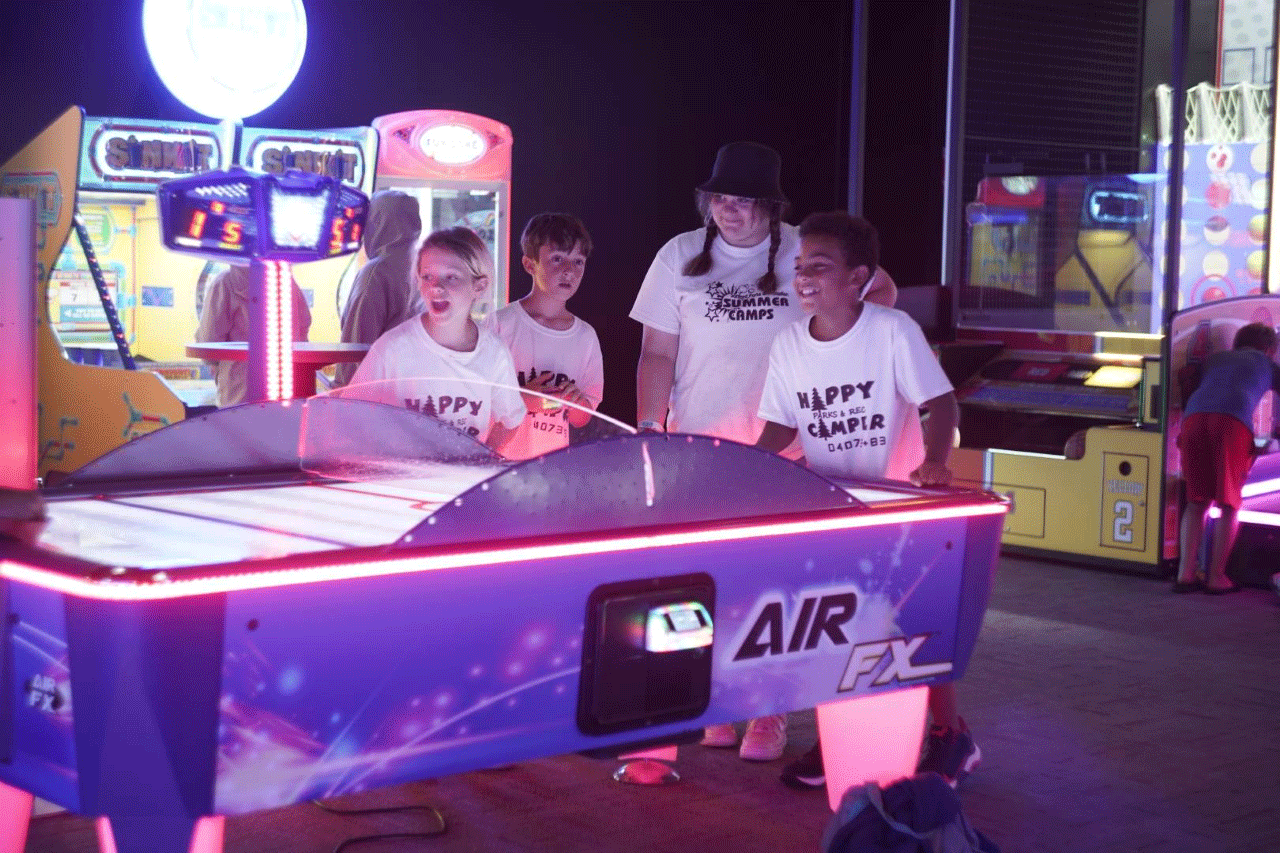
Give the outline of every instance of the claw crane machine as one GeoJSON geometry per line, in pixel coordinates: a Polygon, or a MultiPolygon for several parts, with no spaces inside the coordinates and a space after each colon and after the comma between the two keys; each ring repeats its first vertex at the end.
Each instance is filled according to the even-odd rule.
{"type": "MultiPolygon", "coordinates": [[[[489,293],[477,301],[473,313],[479,318],[507,303],[509,291],[508,274],[510,259],[510,199],[513,136],[509,127],[493,119],[455,110],[415,110],[377,117],[371,122],[379,137],[375,190],[398,189],[418,198],[424,236],[439,229],[462,225],[476,232],[488,246],[494,258],[496,272],[489,293]]],[[[350,294],[350,275],[344,282],[339,294],[339,314],[350,294]]]]}
{"type": "MultiPolygon", "coordinates": [[[[976,371],[956,384],[960,410],[960,445],[951,458],[957,478],[1001,493],[1012,501],[1001,540],[1005,550],[1157,575],[1166,574],[1177,560],[1181,485],[1176,439],[1186,390],[1178,383],[1186,365],[1230,345],[1236,329],[1252,321],[1280,325],[1280,298],[1264,281],[1273,130],[1270,83],[1212,87],[1203,83],[1186,93],[1185,141],[1174,147],[1169,90],[1157,91],[1160,137],[1153,149],[1153,172],[1123,175],[984,177],[967,212],[967,267],[958,295],[956,342],[981,354],[976,371]],[[1170,216],[1178,223],[1178,274],[1166,277],[1170,216]],[[1174,151],[1182,151],[1184,167],[1175,184],[1169,167],[1174,151]],[[1181,204],[1171,211],[1170,186],[1180,188],[1181,204]]],[[[1280,454],[1275,454],[1275,402],[1265,398],[1253,425],[1260,456],[1247,494],[1261,499],[1280,488],[1280,454]]]]}

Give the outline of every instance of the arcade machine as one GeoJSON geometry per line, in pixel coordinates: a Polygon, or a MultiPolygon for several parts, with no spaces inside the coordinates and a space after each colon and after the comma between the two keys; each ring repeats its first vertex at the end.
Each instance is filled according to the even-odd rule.
{"type": "Polygon", "coordinates": [[[196,172],[221,168],[233,162],[234,142],[227,128],[212,124],[86,117],[80,142],[79,173],[73,198],[75,225],[51,273],[48,305],[51,325],[71,361],[134,369],[137,363],[169,380],[166,384],[190,406],[208,403],[213,391],[212,381],[182,353],[183,342],[192,338],[198,319],[198,283],[205,277],[201,262],[164,251],[158,238],[154,188],[163,181],[196,172]]]}
{"type": "Polygon", "coordinates": [[[322,261],[348,255],[358,250],[368,211],[368,197],[336,177],[290,169],[279,175],[233,167],[227,171],[209,172],[164,183],[157,191],[163,243],[170,250],[216,260],[250,264],[248,364],[248,401],[281,400],[294,396],[294,337],[292,333],[292,263],[322,261]]]}
{"type": "Polygon", "coordinates": [[[1013,502],[1004,533],[1005,546],[1013,550],[1067,554],[1097,562],[1158,571],[1161,551],[1160,474],[1163,468],[1159,368],[1160,345],[1158,288],[1153,288],[1152,260],[1162,249],[1158,210],[1163,182],[1152,176],[984,178],[976,201],[967,210],[970,232],[969,275],[961,290],[957,321],[957,342],[985,345],[990,359],[956,389],[961,408],[960,446],[952,457],[957,477],[998,490],[1013,502]]]}
{"type": "MultiPolygon", "coordinates": [[[[33,199],[37,205],[36,278],[33,282],[40,396],[38,412],[38,476],[51,479],[74,470],[127,441],[184,419],[184,403],[157,373],[145,370],[122,370],[70,361],[55,329],[60,326],[66,334],[101,334],[75,325],[112,328],[113,347],[126,359],[130,351],[125,322],[133,326],[131,285],[124,284],[125,321],[119,320],[106,286],[110,283],[96,260],[85,272],[105,283],[101,293],[91,293],[81,280],[54,285],[52,275],[73,227],[77,197],[78,158],[85,149],[85,124],[82,110],[72,106],[0,169],[0,195],[33,199]],[[51,300],[45,301],[50,289],[55,291],[51,300]]],[[[128,230],[134,221],[134,209],[128,204],[90,210],[81,230],[89,235],[110,231],[112,255],[105,260],[116,281],[131,268],[110,259],[117,249],[140,238],[135,234],[116,234],[116,216],[125,216],[128,230]]],[[[216,136],[197,143],[189,133],[186,143],[168,149],[175,160],[180,148],[189,154],[194,147],[207,162],[222,162],[223,153],[216,136]]],[[[162,141],[155,146],[137,150],[149,167],[160,166],[151,156],[165,151],[162,141]]],[[[111,136],[94,132],[104,151],[111,136]]],[[[96,342],[81,337],[72,342],[83,345],[96,342]]]]}
{"type": "MultiPolygon", "coordinates": [[[[927,686],[963,676],[980,628],[994,571],[1004,502],[986,492],[827,480],[777,455],[700,436],[622,434],[512,465],[448,424],[411,409],[331,395],[230,407],[168,426],[118,448],[50,486],[34,489],[33,397],[4,409],[15,420],[3,451],[26,475],[5,477],[0,505],[0,644],[0,845],[21,850],[33,795],[95,819],[102,849],[131,853],[212,853],[222,847],[224,816],[568,752],[625,752],[695,738],[706,724],[818,706],[832,807],[851,784],[895,779],[915,768],[924,725],[927,686]]],[[[354,249],[350,198],[318,204],[319,190],[352,193],[325,178],[257,175],[232,169],[173,181],[160,190],[165,243],[202,254],[321,255],[354,249]],[[285,210],[310,222],[306,238],[276,221],[285,210]]],[[[33,360],[26,325],[0,335],[0,361],[18,373],[33,360]]],[[[2,200],[0,222],[20,232],[21,218],[2,200]]],[[[31,287],[8,290],[29,297],[13,314],[35,310],[31,287]]],[[[0,241],[0,252],[23,246],[16,233],[0,241]]],[[[0,265],[19,278],[29,263],[0,265]]]]}
{"type": "MultiPolygon", "coordinates": [[[[978,369],[956,383],[961,410],[960,445],[952,459],[958,476],[1005,495],[1012,501],[1002,540],[1006,549],[1147,573],[1165,574],[1177,558],[1181,500],[1176,440],[1181,404],[1176,378],[1186,362],[1229,344],[1235,329],[1249,322],[1280,323],[1280,297],[1259,292],[1266,170],[1264,143],[1187,142],[1183,211],[1181,274],[1166,308],[1164,275],[1168,145],[1160,145],[1157,172],[1133,175],[984,177],[969,209],[968,273],[959,295],[957,342],[985,354],[978,369]]],[[[1254,427],[1260,449],[1266,449],[1274,430],[1272,401],[1265,400],[1254,427]]]]}
{"type": "MultiPolygon", "coordinates": [[[[187,408],[212,403],[213,387],[209,366],[186,355],[185,345],[194,339],[204,285],[223,268],[226,258],[200,258],[166,249],[160,238],[155,189],[161,182],[242,162],[265,173],[280,175],[291,169],[331,176],[363,194],[372,189],[377,137],[370,127],[291,131],[207,124],[86,117],[73,106],[4,167],[0,193],[37,198],[40,202],[40,247],[47,294],[47,317],[41,317],[41,477],[71,471],[125,441],[185,417],[187,408]]],[[[341,336],[337,317],[331,310],[342,273],[352,260],[344,255],[298,267],[298,281],[313,307],[310,339],[336,341],[341,336]]]]}
{"type": "MultiPolygon", "coordinates": [[[[476,302],[474,312],[479,318],[508,302],[509,283],[512,138],[510,128],[492,119],[457,111],[423,110],[398,113],[374,118],[372,125],[379,137],[376,189],[399,189],[418,198],[424,235],[438,229],[461,225],[472,229],[486,242],[494,257],[496,274],[490,294],[476,302]]],[[[347,280],[338,307],[344,305],[351,285],[347,280]]]]}
{"type": "MultiPolygon", "coordinates": [[[[1169,476],[1175,480],[1181,475],[1176,439],[1186,398],[1194,387],[1199,365],[1215,352],[1230,348],[1236,331],[1245,324],[1259,322],[1280,328],[1280,300],[1275,296],[1252,295],[1191,305],[1176,313],[1171,320],[1170,346],[1173,369],[1166,421],[1168,434],[1169,476]]],[[[1271,575],[1280,570],[1280,451],[1280,419],[1273,395],[1266,395],[1257,411],[1252,424],[1257,455],[1243,491],[1243,504],[1238,514],[1239,532],[1228,565],[1228,574],[1236,583],[1262,587],[1269,584],[1271,575]]],[[[1216,508],[1210,511],[1212,525],[1218,514],[1216,508]]]]}
{"type": "MultiPolygon", "coordinates": [[[[373,193],[378,144],[377,133],[370,127],[340,128],[308,131],[244,127],[241,132],[236,162],[251,170],[278,175],[292,169],[332,177],[367,196],[373,193]]],[[[294,274],[311,307],[312,323],[309,336],[314,341],[339,341],[341,337],[340,311],[331,309],[337,303],[341,283],[350,279],[358,267],[354,255],[341,255],[295,267],[294,274]]]]}
{"type": "MultiPolygon", "coordinates": [[[[1201,83],[1187,92],[1188,140],[1185,144],[1183,227],[1178,309],[1169,326],[1171,385],[1166,416],[1168,476],[1174,483],[1180,474],[1175,442],[1185,396],[1179,380],[1213,352],[1230,347],[1237,328],[1258,321],[1280,328],[1280,267],[1271,262],[1269,283],[1266,279],[1268,246],[1275,232],[1268,215],[1277,193],[1269,177],[1275,172],[1276,153],[1271,145],[1274,118],[1270,106],[1272,86],[1244,81],[1224,88],[1201,83]]],[[[1280,453],[1276,452],[1280,431],[1280,404],[1268,393],[1256,412],[1253,427],[1258,454],[1244,490],[1239,533],[1227,570],[1237,583],[1264,586],[1280,565],[1280,453]]],[[[1167,166],[1170,146],[1162,142],[1156,151],[1160,164],[1167,166]]],[[[1161,108],[1168,109],[1168,91],[1157,92],[1161,108]]]]}

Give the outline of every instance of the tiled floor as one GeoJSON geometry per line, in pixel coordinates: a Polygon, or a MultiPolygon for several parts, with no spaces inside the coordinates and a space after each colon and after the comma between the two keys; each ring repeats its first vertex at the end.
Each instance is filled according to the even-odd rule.
{"type": "MultiPolygon", "coordinates": [[[[1007,853],[1253,853],[1280,850],[1280,603],[1270,591],[1251,589],[1232,596],[1171,595],[1166,582],[1005,556],[973,662],[960,687],[961,710],[984,751],[983,765],[960,789],[967,815],[1007,853]]],[[[731,751],[681,747],[682,783],[666,788],[630,788],[610,781],[611,763],[570,756],[395,788],[332,805],[431,804],[446,816],[448,831],[432,840],[393,840],[347,847],[353,853],[413,851],[516,853],[635,853],[813,851],[830,816],[824,792],[793,792],[776,781],[780,764],[745,764],[731,751]]],[[[427,829],[435,820],[429,814],[338,816],[308,804],[227,820],[226,853],[327,853],[351,836],[427,829]]],[[[96,847],[90,822],[62,814],[34,819],[26,846],[27,853],[91,853],[96,847]]],[[[792,715],[790,753],[800,753],[813,742],[813,714],[792,715]]]]}

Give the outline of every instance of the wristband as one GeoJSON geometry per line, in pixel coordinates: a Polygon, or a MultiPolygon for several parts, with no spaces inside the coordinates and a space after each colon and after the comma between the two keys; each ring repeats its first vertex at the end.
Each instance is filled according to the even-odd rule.
{"type": "Polygon", "coordinates": [[[645,431],[666,432],[662,424],[653,420],[642,420],[636,425],[640,431],[645,431]]]}

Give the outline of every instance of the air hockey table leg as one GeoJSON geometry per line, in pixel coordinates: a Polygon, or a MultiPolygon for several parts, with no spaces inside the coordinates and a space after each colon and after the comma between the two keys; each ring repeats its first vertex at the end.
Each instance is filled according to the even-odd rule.
{"type": "Polygon", "coordinates": [[[27,832],[34,802],[34,795],[0,782],[0,853],[20,853],[24,849],[27,832]]]}
{"type": "Polygon", "coordinates": [[[816,711],[829,802],[833,811],[837,810],[842,797],[849,788],[871,781],[883,785],[914,774],[918,762],[927,714],[928,687],[922,686],[891,692],[854,698],[818,705],[816,711]]]}
{"type": "MultiPolygon", "coordinates": [[[[126,849],[170,849],[179,850],[183,853],[223,853],[225,818],[221,816],[207,816],[196,820],[192,826],[183,821],[171,822],[164,826],[157,826],[155,818],[148,818],[141,821],[130,821],[129,826],[120,826],[124,834],[140,833],[140,840],[143,846],[135,847],[127,845],[126,849]],[[153,837],[162,844],[169,841],[171,845],[162,848],[147,844],[153,837]],[[160,839],[156,833],[163,833],[166,838],[160,839]]],[[[100,816],[95,822],[95,826],[100,853],[119,853],[110,818],[100,816]]],[[[7,853],[7,848],[0,848],[0,853],[7,853]]]]}

